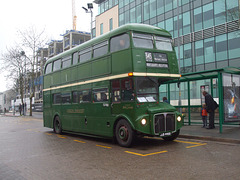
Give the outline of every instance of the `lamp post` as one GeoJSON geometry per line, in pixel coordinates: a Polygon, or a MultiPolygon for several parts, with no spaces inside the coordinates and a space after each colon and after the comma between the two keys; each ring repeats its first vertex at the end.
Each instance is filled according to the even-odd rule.
{"type": "Polygon", "coordinates": [[[82,7],[85,11],[87,13],[91,13],[91,40],[93,38],[92,31],[92,22],[93,14],[92,10],[93,8],[93,4],[91,3],[87,3],[88,9],[84,7],[82,7]]]}

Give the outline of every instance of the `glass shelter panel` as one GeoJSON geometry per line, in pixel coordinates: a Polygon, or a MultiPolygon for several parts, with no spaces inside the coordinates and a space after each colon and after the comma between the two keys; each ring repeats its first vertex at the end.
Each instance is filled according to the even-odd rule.
{"type": "Polygon", "coordinates": [[[240,121],[240,75],[228,74],[223,74],[223,86],[224,110],[224,121],[227,122],[236,121],[240,121]]]}

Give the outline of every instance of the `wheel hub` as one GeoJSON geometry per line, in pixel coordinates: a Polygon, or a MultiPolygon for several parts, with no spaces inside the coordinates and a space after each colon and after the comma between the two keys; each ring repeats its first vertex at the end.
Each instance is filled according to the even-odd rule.
{"type": "Polygon", "coordinates": [[[124,126],[123,126],[119,128],[119,136],[121,140],[126,141],[128,138],[128,131],[126,127],[124,126]]]}

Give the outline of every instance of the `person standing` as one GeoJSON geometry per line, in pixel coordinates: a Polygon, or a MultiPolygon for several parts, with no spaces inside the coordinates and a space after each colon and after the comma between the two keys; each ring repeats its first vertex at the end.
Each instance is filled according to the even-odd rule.
{"type": "Polygon", "coordinates": [[[215,127],[214,121],[215,115],[215,110],[217,109],[218,105],[214,100],[210,94],[209,94],[205,91],[202,92],[203,96],[205,96],[205,102],[207,111],[209,114],[209,127],[206,128],[209,129],[214,129],[215,127]]]}
{"type": "Polygon", "coordinates": [[[203,124],[202,128],[203,127],[207,127],[207,113],[206,104],[204,104],[206,103],[202,104],[201,114],[200,112],[202,118],[203,124]]]}
{"type": "Polygon", "coordinates": [[[22,113],[21,115],[22,112],[22,106],[23,105],[19,104],[19,112],[21,117],[22,113]]]}

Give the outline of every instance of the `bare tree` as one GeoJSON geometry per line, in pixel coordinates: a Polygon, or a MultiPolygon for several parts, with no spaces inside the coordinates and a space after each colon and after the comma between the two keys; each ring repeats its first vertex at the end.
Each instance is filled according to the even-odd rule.
{"type": "Polygon", "coordinates": [[[31,54],[28,56],[27,56],[31,66],[30,74],[31,78],[30,96],[30,116],[32,116],[32,98],[34,97],[35,91],[35,86],[34,81],[37,75],[37,74],[36,70],[38,69],[36,61],[37,54],[37,50],[45,46],[48,40],[45,34],[45,29],[41,30],[38,30],[35,26],[31,26],[27,29],[23,30],[19,30],[18,33],[20,38],[21,46],[27,54],[31,54]]]}
{"type": "Polygon", "coordinates": [[[21,101],[23,104],[24,88],[24,79],[26,64],[26,62],[23,55],[24,55],[24,52],[18,47],[14,47],[7,49],[6,53],[1,56],[1,60],[2,60],[0,71],[5,71],[7,73],[6,78],[7,78],[9,82],[14,82],[14,88],[17,92],[19,90],[21,101]]]}

